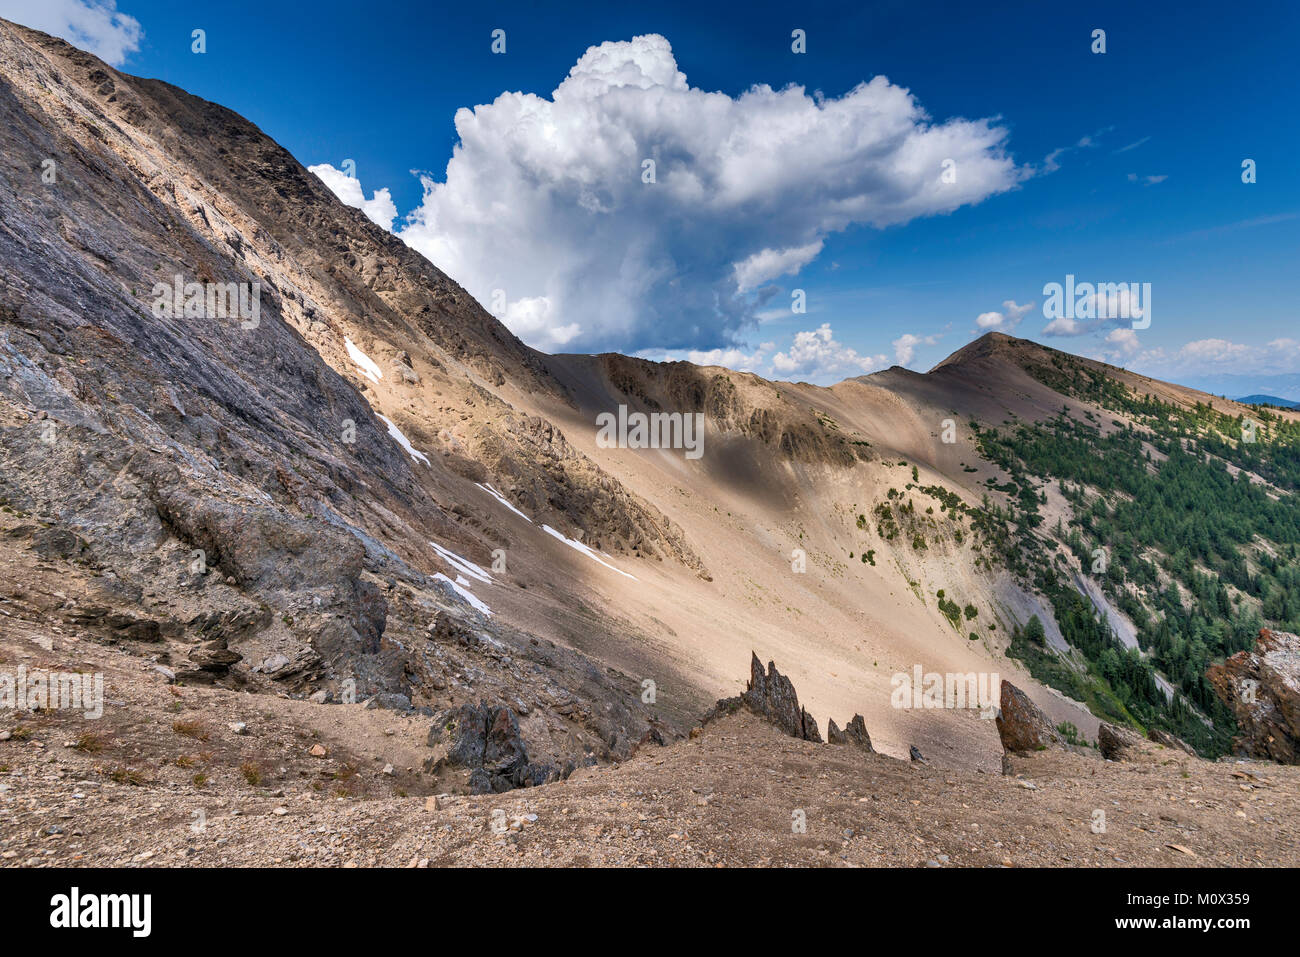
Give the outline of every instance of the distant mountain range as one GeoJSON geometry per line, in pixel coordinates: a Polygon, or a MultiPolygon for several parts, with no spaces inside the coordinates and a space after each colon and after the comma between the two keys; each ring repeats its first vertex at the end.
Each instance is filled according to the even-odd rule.
{"type": "Polygon", "coordinates": [[[1222,374],[1184,377],[1177,377],[1181,384],[1209,393],[1222,396],[1241,396],[1260,395],[1278,397],[1291,401],[1300,401],[1300,373],[1264,375],[1222,374]]]}
{"type": "Polygon", "coordinates": [[[1271,395],[1263,394],[1252,394],[1235,400],[1244,404],[1263,405],[1271,405],[1286,408],[1300,408],[1300,402],[1271,395]]]}

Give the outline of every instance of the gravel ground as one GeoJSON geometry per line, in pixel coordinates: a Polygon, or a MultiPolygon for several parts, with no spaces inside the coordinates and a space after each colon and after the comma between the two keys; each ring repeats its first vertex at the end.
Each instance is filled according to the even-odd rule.
{"type": "Polygon", "coordinates": [[[176,866],[951,866],[1300,865],[1300,769],[1255,763],[1209,762],[1161,749],[1132,764],[1055,751],[1013,761],[1013,775],[955,771],[790,738],[745,711],[711,723],[694,737],[662,748],[649,746],[621,765],[583,768],[565,782],[497,795],[432,795],[420,766],[427,719],[206,688],[172,688],[157,674],[112,674],[113,706],[86,739],[88,722],[60,711],[0,718],[0,852],[4,866],[103,865],[176,866]],[[243,772],[254,763],[262,779],[253,784],[243,772]]]}

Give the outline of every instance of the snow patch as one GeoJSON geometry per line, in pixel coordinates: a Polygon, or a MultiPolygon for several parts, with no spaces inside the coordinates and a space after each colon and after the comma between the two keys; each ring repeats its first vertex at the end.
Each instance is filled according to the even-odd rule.
{"type": "Polygon", "coordinates": [[[375,362],[354,344],[350,338],[345,337],[345,347],[349,356],[358,367],[359,371],[373,382],[378,383],[383,376],[383,372],[375,362]]]}
{"type": "Polygon", "coordinates": [[[435,573],[434,578],[448,583],[467,603],[486,616],[492,616],[491,608],[477,597],[467,588],[452,580],[442,573],[435,573]]]}
{"type": "Polygon", "coordinates": [[[483,583],[492,583],[492,577],[479,566],[431,540],[430,545],[438,554],[442,558],[456,570],[483,583]]]}
{"type": "Polygon", "coordinates": [[[586,555],[594,561],[626,577],[637,580],[635,576],[621,570],[605,561],[593,550],[587,546],[573,539],[568,538],[558,531],[548,525],[543,525],[543,530],[578,551],[586,555]]]}
{"type": "Polygon", "coordinates": [[[528,516],[516,507],[489,483],[476,483],[477,486],[487,492],[500,503],[509,509],[513,512],[531,523],[532,521],[528,516]]]}
{"type": "Polygon", "coordinates": [[[398,442],[412,458],[416,462],[422,462],[427,465],[431,464],[428,458],[424,453],[415,450],[408,439],[394,423],[382,414],[375,414],[387,424],[388,434],[398,442]]]}
{"type": "Polygon", "coordinates": [[[486,616],[492,616],[491,608],[471,592],[471,583],[465,576],[483,583],[493,583],[491,576],[478,565],[431,540],[430,545],[445,562],[457,572],[455,580],[442,573],[435,573],[434,578],[448,583],[467,603],[486,616]]]}

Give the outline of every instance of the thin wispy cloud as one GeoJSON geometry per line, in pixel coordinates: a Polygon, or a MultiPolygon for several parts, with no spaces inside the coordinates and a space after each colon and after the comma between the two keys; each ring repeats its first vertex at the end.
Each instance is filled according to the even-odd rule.
{"type": "Polygon", "coordinates": [[[1096,148],[1100,137],[1113,130],[1113,126],[1109,126],[1087,135],[1082,136],[1072,145],[1053,149],[1044,159],[1043,173],[1055,172],[1061,168],[1061,158],[1072,152],[1096,148]]]}
{"type": "Polygon", "coordinates": [[[1272,225],[1292,221],[1300,217],[1300,212],[1294,211],[1255,217],[1183,233],[1165,240],[1166,243],[1192,239],[1211,238],[1226,232],[1272,225]]]}
{"type": "Polygon", "coordinates": [[[1151,138],[1150,136],[1146,136],[1134,142],[1113,151],[1113,155],[1116,155],[1128,152],[1137,148],[1148,142],[1151,138]]]}
{"type": "Polygon", "coordinates": [[[1262,344],[1244,343],[1220,337],[1211,337],[1187,342],[1174,349],[1157,348],[1145,351],[1134,358],[1134,365],[1142,365],[1143,371],[1175,380],[1191,375],[1222,374],[1285,374],[1300,371],[1300,340],[1292,337],[1279,337],[1262,344]]]}

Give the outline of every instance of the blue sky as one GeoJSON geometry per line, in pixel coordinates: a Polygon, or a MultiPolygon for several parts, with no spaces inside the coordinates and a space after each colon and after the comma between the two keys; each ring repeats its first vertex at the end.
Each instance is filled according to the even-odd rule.
{"type": "Polygon", "coordinates": [[[355,182],[331,184],[369,198],[387,188],[398,232],[493,307],[526,340],[549,351],[606,349],[720,361],[776,377],[828,382],[895,363],[923,370],[989,327],[1192,384],[1224,373],[1260,377],[1300,371],[1300,189],[1297,185],[1300,6],[1281,2],[1238,7],[1192,3],[811,3],[492,4],[490,10],[379,0],[363,3],[117,1],[115,20],[100,0],[0,0],[0,15],[65,35],[133,73],[163,79],[247,116],[308,166],[355,164],[355,182]],[[1078,281],[1150,283],[1149,329],[1121,322],[1072,324],[1073,335],[1045,335],[1044,283],[1078,281]],[[945,150],[957,156],[955,194],[933,189],[945,150]],[[552,94],[592,47],[567,95],[552,94]],[[657,162],[657,184],[643,183],[642,154],[657,162]],[[506,30],[506,53],[492,54],[492,30],[506,30]],[[193,29],[206,30],[206,53],[191,52],[193,29]],[[806,31],[807,53],[791,52],[794,29],[806,31]],[[791,312],[792,290],[805,291],[807,312],[791,312]],[[1094,29],[1105,29],[1106,53],[1092,53],[1094,29]],[[1256,161],[1256,183],[1241,182],[1246,158],[1256,161]],[[881,116],[879,135],[859,133],[881,116]],[[667,42],[627,42],[654,33],[667,42]],[[497,100],[507,90],[535,97],[497,100]]]}

